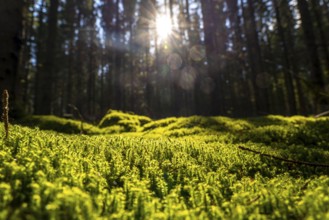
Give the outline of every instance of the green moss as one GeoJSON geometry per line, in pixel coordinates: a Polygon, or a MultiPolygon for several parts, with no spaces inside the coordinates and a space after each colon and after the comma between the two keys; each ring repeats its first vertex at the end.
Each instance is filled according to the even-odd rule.
{"type": "Polygon", "coordinates": [[[184,117],[176,118],[174,117],[153,121],[144,126],[143,129],[144,132],[155,133],[160,133],[168,135],[178,136],[182,136],[198,134],[210,134],[226,132],[235,132],[250,129],[254,126],[246,120],[233,119],[226,117],[215,117],[193,116],[190,117],[184,117]]]}
{"type": "MultiPolygon", "coordinates": [[[[125,133],[106,135],[69,135],[51,131],[43,131],[11,124],[8,139],[0,139],[0,219],[164,219],[328,219],[329,206],[328,169],[288,163],[242,150],[238,146],[242,146],[257,151],[288,159],[320,163],[328,163],[329,157],[328,140],[329,118],[310,118],[271,116],[254,119],[234,119],[223,117],[204,117],[195,116],[184,118],[172,118],[149,122],[142,127],[141,121],[138,128],[145,128],[142,132],[127,132],[122,124],[130,123],[121,118],[110,126],[102,128],[110,133],[125,133]]],[[[61,129],[68,121],[51,116],[45,117],[36,116],[32,122],[39,125],[43,122],[52,128],[61,129]]],[[[0,122],[0,134],[4,134],[3,124],[0,122]]],[[[77,122],[72,126],[78,128],[81,123],[77,122]]]]}
{"type": "Polygon", "coordinates": [[[254,124],[254,126],[240,133],[242,134],[238,138],[237,136],[237,141],[244,142],[248,141],[250,142],[263,143],[269,145],[278,145],[287,146],[297,144],[314,147],[326,148],[329,141],[329,119],[324,117],[319,119],[303,117],[299,116],[290,117],[276,116],[267,116],[269,117],[246,119],[249,123],[254,124]]]}
{"type": "Polygon", "coordinates": [[[167,127],[172,124],[176,122],[178,119],[175,117],[171,117],[167,118],[154,121],[151,122],[147,124],[143,127],[143,131],[147,131],[156,129],[157,128],[163,128],[167,127]]]}
{"type": "Polygon", "coordinates": [[[152,121],[151,120],[151,119],[145,116],[136,115],[131,113],[125,113],[120,111],[114,110],[109,110],[107,114],[103,117],[98,126],[100,128],[107,133],[114,133],[129,132],[133,132],[140,131],[142,126],[152,121]]]}
{"type": "Polygon", "coordinates": [[[81,127],[81,121],[69,119],[62,118],[52,115],[42,116],[36,115],[32,115],[34,116],[28,116],[18,121],[18,123],[27,126],[33,127],[37,127],[43,130],[51,130],[63,133],[74,134],[76,134],[81,133],[81,128],[84,128],[83,129],[82,133],[93,134],[96,134],[102,132],[99,128],[88,123],[83,122],[81,127]]]}

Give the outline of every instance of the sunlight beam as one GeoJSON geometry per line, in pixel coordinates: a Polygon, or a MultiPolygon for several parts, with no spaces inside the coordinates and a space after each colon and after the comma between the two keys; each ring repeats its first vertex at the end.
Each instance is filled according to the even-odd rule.
{"type": "Polygon", "coordinates": [[[156,19],[156,31],[160,41],[167,39],[171,34],[172,32],[172,26],[170,17],[167,15],[158,15],[156,19]]]}

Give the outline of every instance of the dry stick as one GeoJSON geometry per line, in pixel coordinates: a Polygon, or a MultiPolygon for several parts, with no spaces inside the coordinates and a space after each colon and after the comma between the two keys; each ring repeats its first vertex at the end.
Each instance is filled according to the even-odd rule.
{"type": "Polygon", "coordinates": [[[323,112],[314,116],[316,118],[327,115],[329,114],[329,110],[324,112],[323,112]]]}
{"type": "Polygon", "coordinates": [[[239,149],[251,152],[255,154],[259,154],[259,155],[282,161],[289,163],[304,165],[316,167],[324,167],[329,168],[329,164],[312,163],[308,162],[292,160],[286,159],[272,155],[264,153],[259,152],[245,147],[239,146],[238,147],[239,149]]]}
{"type": "Polygon", "coordinates": [[[250,205],[260,199],[262,197],[259,195],[257,196],[253,199],[248,202],[247,205],[250,205]]]}
{"type": "Polygon", "coordinates": [[[9,115],[8,117],[9,111],[9,94],[7,90],[4,90],[2,96],[2,119],[4,123],[5,134],[5,138],[7,139],[9,134],[9,115]]]}
{"type": "Polygon", "coordinates": [[[72,104],[68,104],[68,106],[74,110],[78,115],[79,118],[81,122],[80,127],[80,133],[83,134],[84,132],[83,123],[84,119],[78,108],[74,105],[72,104]]]}

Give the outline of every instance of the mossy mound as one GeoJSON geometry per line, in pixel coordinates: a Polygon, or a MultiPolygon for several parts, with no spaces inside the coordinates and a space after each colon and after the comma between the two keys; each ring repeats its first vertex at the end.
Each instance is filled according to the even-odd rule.
{"type": "Polygon", "coordinates": [[[181,136],[199,134],[207,134],[216,133],[245,130],[245,129],[249,129],[254,125],[244,120],[234,119],[220,116],[214,117],[194,116],[189,117],[184,117],[176,118],[174,117],[153,121],[144,126],[143,131],[153,133],[160,133],[165,134],[171,136],[181,136]]]}
{"type": "Polygon", "coordinates": [[[24,117],[23,119],[19,120],[19,124],[20,124],[31,127],[37,127],[42,130],[51,130],[63,133],[72,134],[77,134],[81,133],[88,134],[97,134],[101,133],[101,130],[97,127],[93,125],[83,122],[77,120],[67,119],[59,117],[52,115],[42,116],[44,115],[34,115],[32,116],[24,117]]]}
{"type": "Polygon", "coordinates": [[[121,111],[113,110],[109,110],[105,116],[103,117],[98,126],[100,128],[105,132],[103,133],[115,133],[130,132],[134,132],[142,130],[142,126],[152,121],[149,117],[144,116],[136,115],[132,113],[126,113],[121,111]]]}
{"type": "Polygon", "coordinates": [[[242,133],[237,139],[241,142],[250,141],[248,142],[262,143],[268,145],[275,146],[275,145],[283,147],[291,145],[303,145],[312,147],[327,148],[327,143],[329,143],[329,117],[315,118],[299,116],[287,117],[281,116],[277,116],[269,115],[271,116],[245,119],[255,127],[242,133]]]}
{"type": "Polygon", "coordinates": [[[269,116],[249,118],[237,119],[219,116],[213,117],[194,116],[177,118],[173,117],[150,122],[143,127],[143,132],[151,134],[158,134],[170,137],[182,137],[200,135],[212,135],[221,136],[221,139],[238,144],[247,142],[256,144],[260,143],[269,147],[274,147],[283,149],[289,146],[301,146],[315,147],[319,149],[324,149],[328,148],[329,138],[329,117],[316,118],[300,116],[284,117],[286,116],[269,115],[269,116]]]}

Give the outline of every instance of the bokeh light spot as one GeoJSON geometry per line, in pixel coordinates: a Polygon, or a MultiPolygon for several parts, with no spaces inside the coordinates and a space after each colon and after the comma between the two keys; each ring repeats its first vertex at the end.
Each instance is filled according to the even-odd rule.
{"type": "Polygon", "coordinates": [[[191,59],[198,62],[204,59],[205,57],[205,50],[203,46],[199,45],[196,45],[192,47],[189,52],[189,55],[191,59]]]}
{"type": "Polygon", "coordinates": [[[167,58],[167,63],[171,70],[176,70],[180,68],[182,64],[182,59],[180,55],[176,53],[174,53],[170,54],[167,58]]]}
{"type": "Polygon", "coordinates": [[[203,79],[202,78],[200,87],[202,91],[202,92],[206,94],[210,94],[214,91],[215,87],[215,83],[213,79],[209,77],[207,77],[203,79]]]}
{"type": "Polygon", "coordinates": [[[194,89],[195,81],[197,76],[197,72],[193,67],[189,66],[186,66],[181,72],[180,78],[179,81],[179,85],[182,89],[187,90],[192,90],[194,89]]]}

